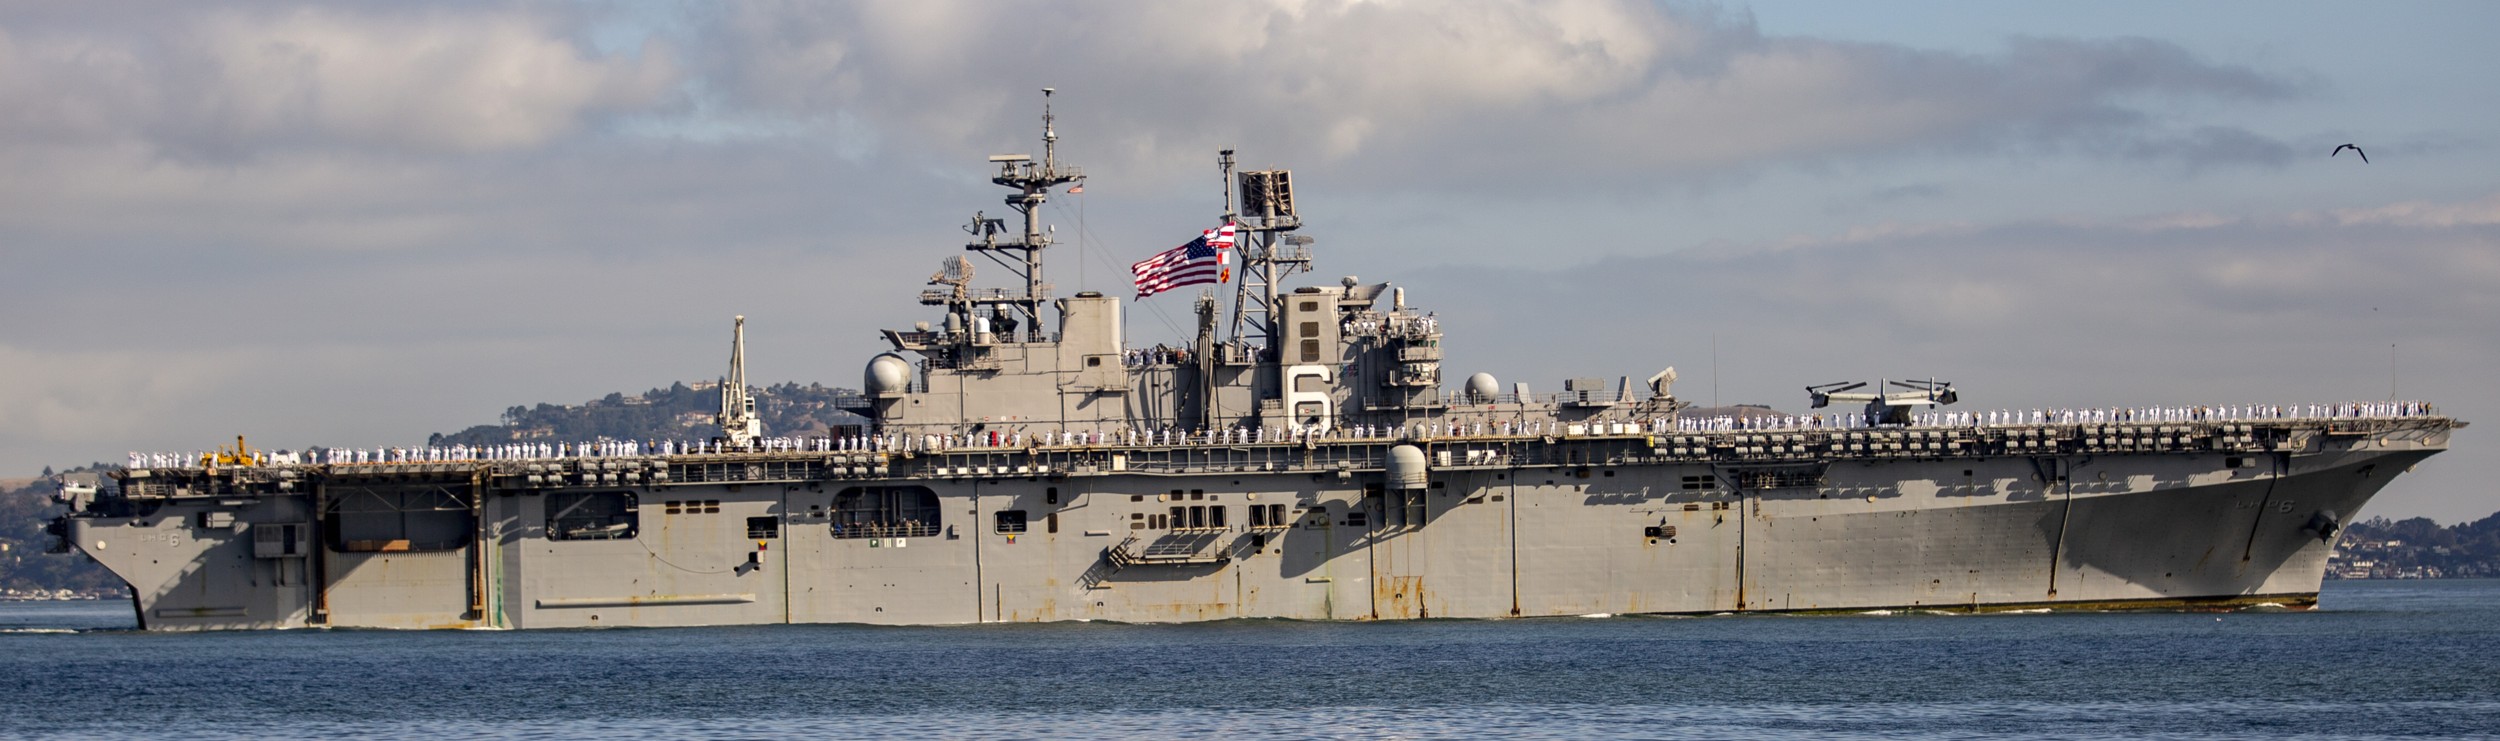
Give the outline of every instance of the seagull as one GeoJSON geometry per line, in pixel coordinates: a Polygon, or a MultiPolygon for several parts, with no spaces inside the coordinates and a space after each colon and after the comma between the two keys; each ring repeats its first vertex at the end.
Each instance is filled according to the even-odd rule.
{"type": "Polygon", "coordinates": [[[2366,164],[2368,161],[2366,154],[2362,149],[2355,145],[2350,143],[2339,145],[2330,155],[2330,157],[2340,155],[2340,152],[2349,149],[2356,152],[2366,164]]]}

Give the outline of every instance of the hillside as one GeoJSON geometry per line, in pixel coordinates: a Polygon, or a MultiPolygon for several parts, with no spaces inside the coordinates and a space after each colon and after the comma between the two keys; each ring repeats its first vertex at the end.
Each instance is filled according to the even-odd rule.
{"type": "Polygon", "coordinates": [[[2500,577],[2500,513],[2476,521],[2444,527],[2425,517],[2394,521],[2376,517],[2347,527],[2328,571],[2330,578],[2419,578],[2500,577]]]}
{"type": "MultiPolygon", "coordinates": [[[[605,439],[630,440],[706,440],[719,433],[713,419],[719,408],[718,384],[703,382],[690,386],[682,382],[630,396],[618,392],[580,404],[516,406],[506,409],[499,424],[481,425],[452,433],[431,435],[428,445],[487,445],[527,440],[574,441],[605,439]]],[[[751,390],[766,436],[807,436],[823,434],[827,429],[865,424],[865,419],[839,410],[838,402],[858,396],[855,391],[813,384],[785,383],[751,390]]]]}
{"type": "MultiPolygon", "coordinates": [[[[47,479],[11,479],[8,487],[0,487],[0,598],[24,598],[38,591],[48,594],[64,589],[83,595],[123,595],[121,581],[87,557],[46,553],[52,539],[43,528],[61,510],[48,499],[54,488],[47,479]]],[[[73,473],[104,470],[108,466],[98,463],[64,472],[73,473]]]]}

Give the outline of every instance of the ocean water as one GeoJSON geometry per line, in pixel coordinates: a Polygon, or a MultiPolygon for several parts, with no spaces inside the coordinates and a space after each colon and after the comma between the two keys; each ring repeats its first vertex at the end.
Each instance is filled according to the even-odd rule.
{"type": "Polygon", "coordinates": [[[317,630],[205,634],[136,634],[126,603],[0,603],[0,736],[44,738],[775,738],[784,737],[1043,738],[1081,737],[1472,738],[2293,738],[2500,737],[2500,580],[2329,582],[2320,611],[2150,612],[1574,618],[1349,624],[1257,620],[1185,625],[1070,624],[912,628],[841,626],[437,632],[317,630]]]}

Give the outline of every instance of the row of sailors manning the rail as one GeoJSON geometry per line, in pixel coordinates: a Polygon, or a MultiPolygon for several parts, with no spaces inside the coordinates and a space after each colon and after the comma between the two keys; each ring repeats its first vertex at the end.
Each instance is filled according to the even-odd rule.
{"type": "MultiPolygon", "coordinates": [[[[1866,419],[1857,414],[1696,417],[1568,424],[1550,421],[1430,422],[1403,426],[1357,425],[1317,432],[1279,428],[1229,428],[1195,431],[1176,430],[1052,431],[1033,434],[1006,431],[948,434],[887,434],[828,437],[773,437],[742,448],[722,441],[607,441],[373,448],[334,448],[305,452],[279,451],[257,455],[253,463],[342,465],[761,452],[871,452],[1104,445],[1143,446],[1256,444],[1334,440],[1399,439],[1484,436],[1539,436],[1565,434],[1653,434],[1677,432],[1867,428],[1866,419]]],[[[2006,410],[1986,412],[1937,412],[1914,415],[1913,427],[1973,427],[2068,424],[2363,419],[2390,419],[2435,415],[2429,403],[2390,401],[2319,405],[2278,405],[2006,410]]],[[[200,465],[217,454],[132,453],[128,457],[131,468],[161,468],[200,465]]]]}
{"type": "Polygon", "coordinates": [[[2303,419],[2382,419],[2435,416],[2436,412],[2429,403],[2417,401],[2384,401],[2335,404],[2095,408],[2058,408],[1980,412],[1932,412],[1913,415],[1914,425],[1960,427],[2007,425],[2253,421],[2303,419]]]}
{"type": "Polygon", "coordinates": [[[1437,312],[1429,312],[1421,317],[1395,315],[1380,317],[1368,314],[1344,321],[1341,326],[1342,333],[1349,336],[1372,335],[1413,336],[1430,334],[1438,331],[1437,312]]]}
{"type": "MultiPolygon", "coordinates": [[[[1375,318],[1369,317],[1345,320],[1342,324],[1343,333],[1347,336],[1376,335],[1411,336],[1425,335],[1437,331],[1438,322],[1437,315],[1429,313],[1422,317],[1392,316],[1375,318]]],[[[1124,365],[1128,367],[1187,364],[1191,356],[1188,349],[1158,345],[1152,348],[1129,349],[1124,352],[1124,365]]]]}
{"type": "MultiPolygon", "coordinates": [[[[2384,419],[2435,416],[2435,409],[2425,401],[2387,401],[2334,404],[2079,408],[2049,408],[1976,412],[1923,412],[1910,415],[1910,427],[1973,427],[2121,423],[2181,423],[2319,419],[2384,419]]],[[[1850,429],[1873,427],[1863,414],[1844,413],[1801,416],[1776,415],[1707,417],[1678,420],[1678,431],[1782,430],[1827,428],[1850,429]]]]}
{"type": "MultiPolygon", "coordinates": [[[[613,440],[574,442],[363,448],[326,448],[300,452],[287,450],[260,452],[247,457],[252,463],[277,465],[302,464],[354,465],[359,464],[443,462],[726,453],[731,452],[825,452],[876,449],[863,438],[762,438],[751,446],[737,447],[721,441],[665,441],[613,440]]],[[[232,457],[231,453],[133,453],[128,453],[131,468],[163,468],[201,465],[208,461],[232,457]]]]}

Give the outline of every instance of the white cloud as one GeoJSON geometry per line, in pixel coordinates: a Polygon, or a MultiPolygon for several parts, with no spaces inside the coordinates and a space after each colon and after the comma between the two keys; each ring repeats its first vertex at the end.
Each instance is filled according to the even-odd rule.
{"type": "Polygon", "coordinates": [[[1158,3],[1028,4],[949,2],[847,6],[747,3],[719,28],[709,67],[735,99],[762,111],[862,112],[890,130],[942,151],[967,152],[1026,139],[1031,88],[1057,83],[1087,103],[1069,112],[1120,138],[1121,170],[1162,172],[1228,145],[1288,156],[1310,165],[1401,180],[1432,174],[1474,176],[1479,186],[1517,180],[1689,177],[1734,168],[1911,150],[2075,149],[2203,163],[2280,163],[2289,149],[2258,134],[2211,123],[2177,131],[2141,111],[2148,99],[2258,100],[2292,96],[2296,86],[2253,70],[2209,63],[2172,44],[2150,40],[2013,39],[1999,54],[1973,57],[1874,44],[1765,36],[1742,18],[1636,2],[1577,0],[1566,2],[1304,2],[1197,5],[1158,3]]]}
{"type": "Polygon", "coordinates": [[[2472,202],[2454,203],[2407,202],[2367,208],[2337,209],[2324,214],[2301,214],[2294,217],[2294,223],[2316,223],[2323,221],[2345,226],[2369,224],[2422,227],[2440,227],[2500,224],[2500,193],[2472,202]]]}
{"type": "Polygon", "coordinates": [[[258,8],[196,12],[181,8],[143,27],[44,26],[17,32],[0,30],[0,110],[0,133],[12,138],[88,142],[140,139],[173,156],[227,159],[310,144],[441,153],[475,153],[535,147],[576,131],[596,115],[642,109],[662,103],[679,80],[672,52],[656,45],[632,57],[592,57],[551,20],[515,13],[424,10],[355,13],[323,8],[269,10],[258,8]]]}

